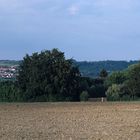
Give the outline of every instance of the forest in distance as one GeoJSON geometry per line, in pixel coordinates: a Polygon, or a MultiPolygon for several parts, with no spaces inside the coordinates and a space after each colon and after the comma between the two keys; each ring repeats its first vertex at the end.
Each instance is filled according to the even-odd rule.
{"type": "Polygon", "coordinates": [[[74,101],[86,101],[90,98],[94,98],[107,97],[107,101],[122,101],[139,100],[140,96],[140,63],[137,61],[131,61],[129,62],[121,61],[118,62],[114,61],[90,62],[77,62],[72,59],[66,59],[65,54],[57,49],[51,49],[53,50],[48,50],[40,52],[33,53],[32,55],[26,55],[23,60],[18,62],[14,61],[3,60],[0,62],[5,63],[11,62],[9,65],[18,65],[18,69],[17,73],[15,80],[1,81],[0,84],[0,102],[41,102],[74,101]],[[98,74],[95,76],[90,76],[84,75],[81,71],[82,65],[86,65],[86,69],[87,68],[91,69],[90,64],[92,64],[98,74]],[[112,63],[116,62],[118,65],[112,63]],[[98,67],[96,63],[99,63],[98,67]]]}

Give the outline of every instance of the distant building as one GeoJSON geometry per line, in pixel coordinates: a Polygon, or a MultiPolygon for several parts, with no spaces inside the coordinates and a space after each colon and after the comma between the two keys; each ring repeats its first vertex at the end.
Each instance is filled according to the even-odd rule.
{"type": "Polygon", "coordinates": [[[15,78],[16,78],[17,72],[17,67],[13,66],[0,66],[0,78],[8,79],[12,78],[10,79],[15,78]]]}

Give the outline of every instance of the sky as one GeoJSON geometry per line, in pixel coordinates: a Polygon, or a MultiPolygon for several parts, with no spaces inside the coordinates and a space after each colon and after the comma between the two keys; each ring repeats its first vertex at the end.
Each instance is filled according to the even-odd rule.
{"type": "Polygon", "coordinates": [[[136,60],[140,59],[140,0],[0,0],[0,59],[7,59],[18,60],[23,58],[27,54],[31,54],[34,52],[45,50],[49,50],[53,48],[57,48],[61,51],[65,52],[66,58],[72,58],[81,61],[119,60],[136,60]]]}

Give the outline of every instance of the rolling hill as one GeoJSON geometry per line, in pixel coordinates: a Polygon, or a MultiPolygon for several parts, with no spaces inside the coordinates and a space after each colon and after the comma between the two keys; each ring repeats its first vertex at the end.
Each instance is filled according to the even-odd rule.
{"type": "Polygon", "coordinates": [[[108,71],[108,73],[110,73],[114,71],[119,71],[123,70],[127,68],[131,65],[138,63],[140,61],[128,61],[130,62],[126,61],[105,61],[89,62],[85,61],[81,62],[76,62],[75,60],[75,63],[79,68],[82,75],[82,76],[91,77],[93,78],[98,76],[101,70],[104,69],[108,71]]]}

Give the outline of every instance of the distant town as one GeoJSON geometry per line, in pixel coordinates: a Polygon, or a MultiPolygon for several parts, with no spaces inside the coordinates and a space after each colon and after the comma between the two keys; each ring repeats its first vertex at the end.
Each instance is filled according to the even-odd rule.
{"type": "Polygon", "coordinates": [[[17,74],[17,70],[18,66],[0,66],[0,78],[3,79],[12,79],[16,78],[17,74]]]}

